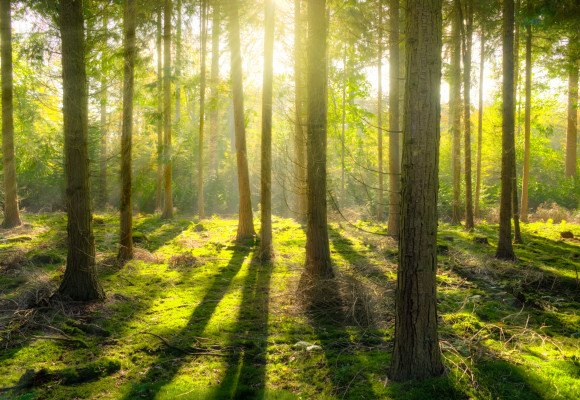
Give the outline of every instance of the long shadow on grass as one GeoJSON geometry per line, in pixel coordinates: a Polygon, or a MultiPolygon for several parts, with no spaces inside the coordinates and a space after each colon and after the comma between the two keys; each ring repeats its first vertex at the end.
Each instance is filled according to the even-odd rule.
{"type": "MultiPolygon", "coordinates": [[[[193,311],[187,324],[178,332],[171,337],[182,338],[181,343],[186,343],[189,338],[195,343],[195,338],[202,334],[223,297],[227,294],[233,279],[240,270],[252,248],[242,245],[234,245],[232,257],[226,267],[221,270],[219,274],[215,276],[212,284],[199,304],[193,311]]],[[[159,391],[176,376],[185,359],[179,358],[170,363],[164,363],[164,369],[150,368],[145,376],[137,383],[133,384],[130,391],[123,399],[146,398],[154,398],[159,391]]],[[[163,351],[151,365],[155,366],[174,357],[169,354],[165,355],[163,351]]],[[[169,338],[170,342],[175,340],[169,338]]]]}
{"type": "Polygon", "coordinates": [[[243,289],[240,309],[237,323],[234,328],[229,345],[236,348],[241,346],[241,351],[233,353],[227,360],[227,368],[224,379],[211,398],[218,399],[262,399],[264,395],[264,389],[266,377],[269,300],[270,288],[270,282],[273,266],[272,264],[261,265],[255,257],[250,265],[243,289]]]}
{"type": "Polygon", "coordinates": [[[139,232],[145,235],[146,238],[141,238],[142,242],[137,245],[146,249],[151,252],[154,252],[165,244],[178,236],[187,229],[193,223],[190,221],[177,219],[169,221],[153,216],[137,219],[133,229],[136,241],[140,241],[135,234],[135,232],[139,232]],[[165,225],[169,228],[164,229],[165,225]]]}

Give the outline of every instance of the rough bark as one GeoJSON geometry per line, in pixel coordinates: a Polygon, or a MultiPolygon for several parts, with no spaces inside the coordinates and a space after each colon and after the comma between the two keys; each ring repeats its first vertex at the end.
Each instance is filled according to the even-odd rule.
{"type": "Polygon", "coordinates": [[[390,187],[389,198],[388,234],[398,238],[400,224],[401,178],[400,142],[399,93],[399,0],[391,0],[389,10],[390,25],[389,44],[389,66],[389,161],[389,189],[390,187]]]}
{"type": "Polygon", "coordinates": [[[18,226],[22,223],[20,218],[18,206],[16,174],[15,163],[14,134],[13,111],[13,85],[12,52],[11,17],[10,0],[2,0],[0,6],[1,65],[2,97],[2,144],[3,164],[5,197],[4,202],[4,220],[2,224],[3,228],[10,228],[18,226]]]}
{"type": "Polygon", "coordinates": [[[207,36],[207,0],[202,0],[200,5],[201,9],[200,29],[201,39],[201,53],[200,76],[200,112],[199,135],[198,160],[198,214],[200,219],[205,218],[204,205],[204,188],[203,183],[204,169],[203,167],[204,163],[203,159],[204,153],[203,149],[204,145],[205,108],[206,73],[206,58],[207,36]]]}
{"type": "Polygon", "coordinates": [[[242,60],[240,44],[239,18],[238,13],[238,0],[229,0],[228,7],[231,62],[232,87],[234,111],[235,138],[238,175],[239,205],[239,218],[236,238],[238,240],[252,238],[255,234],[253,223],[253,213],[251,203],[251,197],[246,145],[246,138],[244,118],[242,64],[242,60]]]}
{"type": "Polygon", "coordinates": [[[526,24],[526,57],[525,61],[526,65],[525,75],[525,105],[524,128],[524,159],[522,181],[521,212],[521,221],[528,224],[528,188],[530,165],[530,160],[531,112],[531,88],[532,66],[531,54],[532,38],[531,24],[526,24]]]}
{"type": "Polygon", "coordinates": [[[262,110],[261,164],[261,228],[260,257],[262,261],[267,261],[271,260],[273,256],[272,235],[272,218],[271,189],[271,168],[272,114],[273,69],[274,35],[275,18],[273,0],[265,0],[265,7],[264,59],[262,110]]]}
{"type": "Polygon", "coordinates": [[[383,197],[384,193],[383,172],[383,155],[382,108],[382,61],[383,57],[382,50],[382,44],[383,30],[382,26],[383,20],[383,11],[382,0],[379,0],[378,21],[378,84],[377,107],[377,125],[378,147],[378,190],[377,219],[379,222],[383,221],[383,214],[384,202],[383,197]]]}
{"type": "Polygon", "coordinates": [[[463,56],[464,73],[463,77],[464,97],[464,156],[465,178],[465,230],[472,230],[474,227],[472,188],[471,131],[471,70],[472,48],[473,16],[473,4],[471,0],[465,0],[465,6],[466,12],[464,49],[463,56]]]}
{"type": "Polygon", "coordinates": [[[477,148],[476,171],[475,203],[475,218],[480,218],[480,199],[482,175],[482,163],[483,121],[483,88],[484,76],[485,54],[485,37],[484,24],[483,22],[481,27],[480,48],[480,65],[479,88],[478,115],[478,125],[477,148]]]}
{"type": "MultiPolygon", "coordinates": [[[[101,209],[105,207],[107,203],[107,139],[108,134],[107,125],[107,81],[105,72],[106,68],[105,62],[106,58],[106,50],[107,46],[105,46],[101,53],[101,60],[100,83],[101,87],[100,100],[100,153],[99,162],[100,166],[99,177],[99,206],[101,209]]],[[[108,32],[108,13],[105,7],[103,10],[103,31],[108,32]]]]}
{"type": "Polygon", "coordinates": [[[135,57],[136,5],[136,0],[125,0],[124,29],[124,64],[123,87],[123,105],[121,151],[121,188],[120,211],[120,245],[117,259],[125,261],[133,258],[132,221],[132,148],[133,114],[134,74],[135,57]]]}
{"type": "Polygon", "coordinates": [[[211,87],[210,97],[211,105],[209,115],[209,158],[209,168],[210,174],[218,175],[218,142],[219,138],[218,105],[218,98],[219,94],[218,90],[219,80],[219,63],[220,15],[220,9],[218,1],[213,1],[212,12],[212,56],[210,77],[211,87]]]}
{"type": "Polygon", "coordinates": [[[397,276],[394,350],[391,365],[390,376],[393,381],[422,380],[442,375],[444,371],[438,342],[436,298],[438,158],[440,133],[440,94],[442,30],[441,0],[412,0],[407,3],[406,71],[407,75],[404,118],[401,219],[399,246],[399,264],[397,276]]]}
{"type": "Polygon", "coordinates": [[[175,119],[174,123],[176,132],[180,133],[181,125],[181,85],[180,85],[182,62],[182,0],[177,0],[176,4],[177,18],[175,40],[175,119]]]}
{"type": "Polygon", "coordinates": [[[88,95],[85,64],[83,4],[81,0],[60,0],[60,25],[62,45],[63,89],[63,119],[65,143],[66,206],[67,210],[67,263],[63,279],[59,288],[61,294],[78,301],[100,300],[106,296],[98,279],[95,263],[95,248],[93,231],[89,177],[88,132],[88,95]]]}
{"type": "Polygon", "coordinates": [[[157,13],[157,33],[156,37],[157,43],[156,50],[157,48],[157,173],[156,210],[161,212],[163,205],[163,167],[164,165],[163,158],[163,93],[162,84],[163,80],[162,35],[162,6],[158,4],[157,13]]]}
{"type": "Polygon", "coordinates": [[[503,100],[502,111],[502,150],[501,175],[500,216],[498,246],[495,255],[498,259],[511,260],[516,260],[511,240],[512,189],[512,172],[515,159],[514,132],[514,118],[515,114],[514,103],[514,53],[513,49],[514,43],[514,0],[503,1],[503,73],[502,95],[503,100]]]}
{"type": "Polygon", "coordinates": [[[462,23],[461,18],[460,6],[459,2],[455,0],[453,5],[452,30],[451,58],[450,75],[450,113],[452,136],[452,154],[453,188],[452,225],[460,225],[461,217],[460,203],[461,187],[460,181],[461,177],[461,105],[461,44],[460,27],[462,23]]]}
{"type": "Polygon", "coordinates": [[[298,219],[304,220],[307,211],[306,172],[307,168],[306,151],[306,142],[304,110],[305,93],[304,66],[304,47],[303,43],[305,26],[301,9],[301,0],[295,0],[294,54],[295,95],[294,155],[294,186],[296,193],[296,202],[295,209],[298,219]]]}
{"type": "Polygon", "coordinates": [[[171,34],[172,0],[165,0],[164,5],[164,35],[163,42],[164,46],[163,69],[163,94],[164,98],[163,105],[163,125],[164,130],[163,145],[164,181],[164,196],[162,218],[168,219],[173,217],[172,182],[172,159],[171,104],[171,34]]]}
{"type": "MultiPolygon", "coordinates": [[[[566,147],[565,170],[565,177],[568,178],[576,175],[577,163],[577,128],[578,92],[579,80],[578,63],[573,59],[569,68],[568,77],[568,103],[567,124],[566,147]]],[[[575,42],[572,36],[569,40],[568,48],[570,53],[570,58],[573,58],[575,42]]]]}

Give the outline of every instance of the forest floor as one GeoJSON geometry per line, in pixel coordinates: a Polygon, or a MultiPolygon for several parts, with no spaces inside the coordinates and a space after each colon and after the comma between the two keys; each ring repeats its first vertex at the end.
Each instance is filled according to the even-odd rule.
{"type": "Polygon", "coordinates": [[[438,295],[440,344],[447,371],[446,376],[426,381],[395,384],[386,380],[392,350],[397,243],[390,238],[365,232],[385,229],[371,223],[358,223],[364,232],[337,222],[329,226],[333,261],[338,273],[342,305],[332,318],[305,314],[300,305],[297,284],[302,268],[305,240],[304,227],[290,219],[274,218],[274,245],[276,256],[274,263],[262,266],[256,259],[258,241],[235,243],[236,220],[215,217],[201,221],[180,217],[167,221],[151,215],[138,215],[135,220],[136,259],[124,265],[116,264],[118,217],[112,214],[97,214],[94,223],[99,274],[108,296],[104,302],[88,304],[66,302],[51,297],[58,286],[66,264],[66,216],[61,213],[24,215],[24,226],[0,232],[0,399],[72,399],[77,398],[154,399],[296,399],[577,399],[580,392],[580,240],[580,225],[541,223],[522,224],[524,244],[515,246],[519,262],[500,262],[493,257],[497,240],[497,226],[482,224],[472,233],[441,223],[438,241],[438,295]],[[572,232],[573,238],[562,239],[562,231],[572,232]]]}

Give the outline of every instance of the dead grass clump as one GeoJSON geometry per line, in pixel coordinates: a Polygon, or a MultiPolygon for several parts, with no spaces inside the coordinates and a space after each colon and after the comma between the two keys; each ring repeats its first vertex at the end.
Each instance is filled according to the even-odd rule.
{"type": "Polygon", "coordinates": [[[133,259],[135,260],[153,263],[161,263],[165,261],[160,257],[154,254],[143,248],[138,247],[134,247],[133,252],[133,259]]]}
{"type": "Polygon", "coordinates": [[[25,256],[23,251],[15,250],[5,252],[3,256],[0,259],[0,273],[2,272],[17,271],[23,268],[29,261],[27,257],[25,256]]]}
{"type": "Polygon", "coordinates": [[[536,213],[531,214],[532,221],[537,222],[541,221],[544,222],[548,221],[550,219],[555,223],[559,223],[563,220],[568,221],[572,221],[574,217],[571,212],[567,209],[558,205],[557,203],[554,202],[550,203],[543,203],[539,205],[535,212],[536,213]]]}
{"type": "Polygon", "coordinates": [[[199,265],[199,259],[190,252],[187,252],[171,257],[169,261],[169,268],[189,267],[193,267],[199,265]]]}

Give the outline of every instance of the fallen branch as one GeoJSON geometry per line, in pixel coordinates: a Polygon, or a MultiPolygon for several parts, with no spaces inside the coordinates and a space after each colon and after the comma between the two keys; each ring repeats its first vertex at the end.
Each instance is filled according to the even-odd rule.
{"type": "Polygon", "coordinates": [[[162,341],[164,345],[170,348],[188,355],[201,355],[222,356],[226,356],[226,354],[215,352],[202,351],[207,349],[199,348],[193,348],[194,351],[187,349],[182,348],[171,344],[166,339],[159,335],[149,332],[139,332],[138,334],[150,335],[155,337],[162,341]]]}

